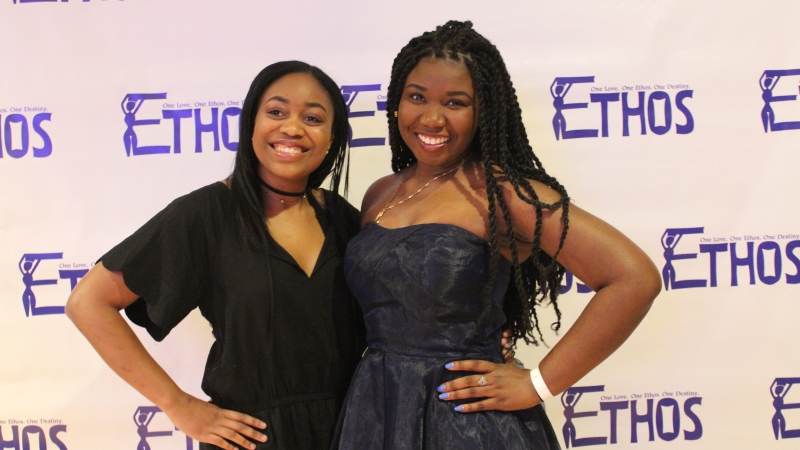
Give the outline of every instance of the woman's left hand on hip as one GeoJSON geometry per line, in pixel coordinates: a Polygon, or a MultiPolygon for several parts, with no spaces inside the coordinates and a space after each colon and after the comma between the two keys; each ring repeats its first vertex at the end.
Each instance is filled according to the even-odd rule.
{"type": "Polygon", "coordinates": [[[512,411],[530,408],[541,402],[534,388],[530,378],[530,370],[519,368],[512,364],[498,364],[481,360],[464,360],[450,363],[446,365],[447,369],[453,371],[469,371],[478,373],[447,382],[438,387],[439,397],[442,401],[448,401],[470,399],[482,399],[476,402],[461,404],[454,410],[466,413],[493,410],[512,411]]]}

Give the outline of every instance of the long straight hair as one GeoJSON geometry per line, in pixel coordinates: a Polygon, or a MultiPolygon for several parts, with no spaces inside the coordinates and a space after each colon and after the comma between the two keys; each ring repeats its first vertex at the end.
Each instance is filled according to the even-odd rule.
{"type": "Polygon", "coordinates": [[[342,177],[344,177],[344,194],[346,195],[349,182],[349,165],[347,108],[338,85],[319,68],[300,61],[283,61],[274,63],[264,68],[253,80],[242,107],[238,148],[233,170],[230,177],[231,193],[236,212],[236,217],[242,237],[250,244],[265,250],[270,238],[266,225],[262,188],[260,184],[259,165],[252,142],[255,124],[263,94],[275,81],[287,75],[295,73],[305,73],[311,75],[327,93],[333,106],[332,143],[328,153],[318,168],[311,173],[306,187],[306,191],[320,187],[325,179],[330,176],[330,190],[338,193],[342,177]]]}

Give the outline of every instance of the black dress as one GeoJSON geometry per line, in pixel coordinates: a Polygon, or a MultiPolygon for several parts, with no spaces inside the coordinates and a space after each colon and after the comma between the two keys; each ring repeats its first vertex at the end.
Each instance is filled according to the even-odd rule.
{"type": "Polygon", "coordinates": [[[486,242],[463,228],[437,223],[389,229],[370,223],[350,242],[345,259],[346,278],[364,313],[369,348],[355,374],[341,414],[332,446],[332,450],[413,450],[476,449],[552,450],[561,448],[541,405],[516,412],[490,411],[464,414],[452,409],[461,402],[439,401],[437,388],[440,384],[472,373],[445,370],[445,363],[465,359],[482,359],[502,364],[500,341],[505,317],[503,313],[503,298],[509,282],[510,265],[504,258],[488,306],[483,303],[483,291],[487,281],[490,253],[486,242]]]}
{"type": "MultiPolygon", "coordinates": [[[[107,270],[122,272],[126,286],[141,297],[125,310],[131,321],[146,328],[153,338],[160,341],[196,306],[212,326],[215,340],[209,354],[201,387],[214,405],[248,414],[267,422],[268,443],[257,443],[257,449],[327,449],[343,398],[364,346],[361,314],[343,279],[342,258],[347,242],[359,230],[358,211],[339,196],[325,190],[325,208],[309,196],[326,237],[312,274],[309,278],[291,256],[276,243],[272,242],[268,255],[247,245],[239,236],[230,191],[224,183],[215,183],[177,199],[132,235],[101,258],[107,270]]],[[[203,443],[200,448],[217,448],[203,443]]]]}

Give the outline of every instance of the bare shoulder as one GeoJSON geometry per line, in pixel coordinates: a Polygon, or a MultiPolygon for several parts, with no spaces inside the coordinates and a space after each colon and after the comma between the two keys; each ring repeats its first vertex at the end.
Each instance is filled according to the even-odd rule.
{"type": "Polygon", "coordinates": [[[362,217],[362,223],[372,219],[377,213],[377,209],[383,207],[388,198],[403,180],[407,169],[403,171],[380,178],[371,185],[366,192],[363,198],[361,207],[362,217]]]}
{"type": "Polygon", "coordinates": [[[540,232],[542,249],[551,255],[559,246],[563,228],[562,216],[564,209],[560,203],[569,200],[556,189],[542,182],[528,179],[526,183],[516,186],[502,174],[495,172],[496,177],[509,211],[517,239],[526,242],[532,242],[534,236],[537,232],[537,209],[541,210],[541,228],[540,232]],[[541,208],[536,207],[538,201],[541,208]]]}
{"type": "MultiPolygon", "coordinates": [[[[520,192],[526,199],[532,197],[526,186],[519,186],[515,187],[505,176],[502,172],[495,171],[495,176],[507,202],[511,208],[522,208],[527,207],[531,209],[532,205],[520,198],[520,192]]],[[[527,180],[537,200],[547,204],[553,204],[562,200],[562,194],[555,189],[541,182],[529,179],[527,180]]]]}

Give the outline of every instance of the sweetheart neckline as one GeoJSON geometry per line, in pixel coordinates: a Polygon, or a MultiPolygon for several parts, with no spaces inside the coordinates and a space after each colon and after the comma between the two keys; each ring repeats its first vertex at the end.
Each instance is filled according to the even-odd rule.
{"type": "MultiPolygon", "coordinates": [[[[401,231],[430,226],[440,226],[457,230],[471,238],[474,241],[481,244],[486,248],[490,248],[489,243],[482,238],[462,227],[452,224],[433,222],[409,225],[401,227],[393,228],[386,227],[380,224],[370,221],[362,227],[362,231],[366,229],[369,225],[374,225],[379,229],[391,232],[394,231],[401,231]]],[[[513,263],[500,254],[500,260],[506,263],[510,266],[514,264],[513,263]]]]}

